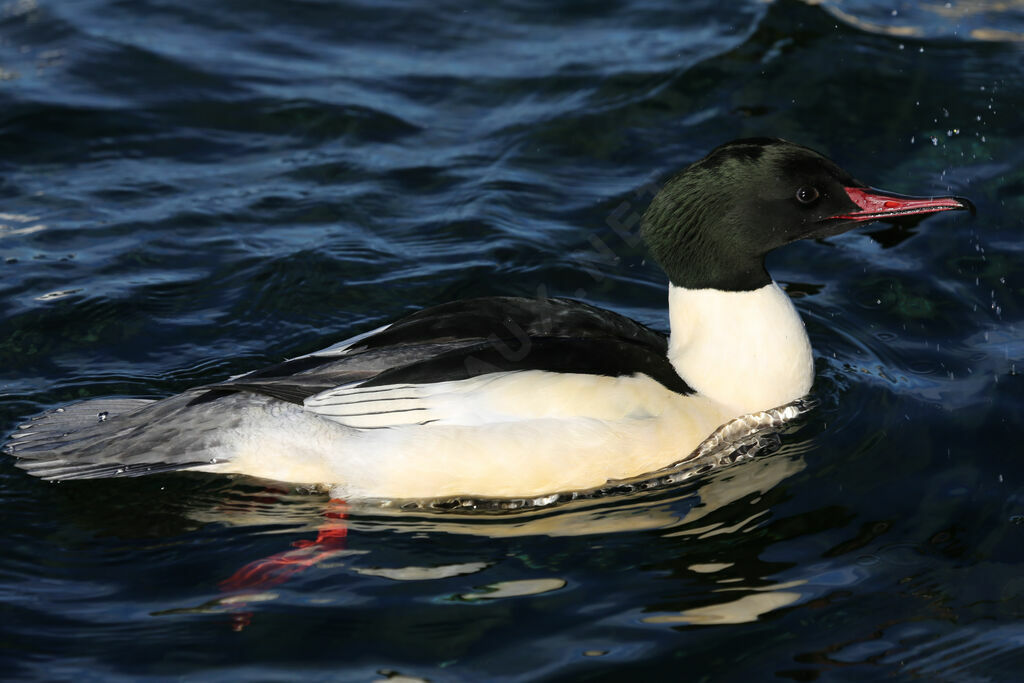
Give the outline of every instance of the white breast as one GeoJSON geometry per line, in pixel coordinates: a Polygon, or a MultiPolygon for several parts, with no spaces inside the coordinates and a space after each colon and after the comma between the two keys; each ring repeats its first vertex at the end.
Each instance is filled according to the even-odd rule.
{"type": "Polygon", "coordinates": [[[813,380],[813,362],[810,344],[803,324],[791,301],[778,285],[773,282],[755,291],[731,292],[708,289],[692,290],[670,285],[669,300],[671,331],[669,358],[676,370],[687,383],[701,394],[736,409],[738,414],[760,411],[788,403],[808,393],[813,380]]]}

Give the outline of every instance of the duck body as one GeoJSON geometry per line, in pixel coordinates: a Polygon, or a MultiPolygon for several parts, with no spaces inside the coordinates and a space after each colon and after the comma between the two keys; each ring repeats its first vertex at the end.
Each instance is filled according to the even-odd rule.
{"type": "Polygon", "coordinates": [[[654,471],[684,457],[720,425],[761,405],[777,406],[806,394],[811,382],[810,347],[794,307],[774,283],[761,292],[724,295],[739,299],[736,320],[718,314],[719,293],[670,289],[670,316],[682,319],[688,309],[700,324],[692,330],[677,321],[671,338],[620,315],[572,300],[499,297],[461,301],[426,309],[372,333],[307,356],[158,401],[92,400],[70,406],[28,424],[11,440],[23,468],[48,480],[137,475],[176,469],[245,474],[275,480],[330,485],[350,498],[424,498],[471,494],[484,497],[518,497],[595,487],[609,481],[654,471]],[[671,359],[700,359],[693,371],[699,385],[707,380],[700,367],[753,333],[774,363],[758,355],[729,358],[730,392],[707,397],[687,384],[671,359]],[[742,315],[771,309],[774,304],[791,325],[773,339],[764,315],[742,315]],[[751,396],[751,380],[767,373],[775,394],[751,396]]]}
{"type": "Polygon", "coordinates": [[[651,472],[683,459],[719,426],[739,416],[784,405],[808,393],[813,381],[812,351],[794,304],[763,269],[764,252],[795,239],[832,234],[878,216],[882,200],[919,214],[965,207],[964,200],[902,198],[873,190],[868,201],[845,190],[864,187],[815,152],[780,140],[758,139],[726,144],[669,181],[648,210],[644,230],[655,256],[669,274],[669,336],[623,316],[569,299],[480,298],[435,306],[319,352],[161,400],[95,399],[52,411],[21,426],[4,447],[27,472],[48,479],[96,478],[188,469],[329,486],[348,498],[521,497],[584,489],[651,472]],[[736,168],[767,177],[751,203],[720,197],[736,190],[732,180],[722,190],[707,181],[735,177],[736,168]],[[801,213],[791,185],[829,199],[817,214],[801,213]],[[761,222],[753,228],[735,226],[749,211],[761,222]],[[794,176],[777,188],[779,172],[794,176]]]}

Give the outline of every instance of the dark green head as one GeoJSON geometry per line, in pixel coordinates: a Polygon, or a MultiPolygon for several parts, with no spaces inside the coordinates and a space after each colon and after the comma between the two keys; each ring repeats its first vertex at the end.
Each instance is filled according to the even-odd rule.
{"type": "Polygon", "coordinates": [[[868,188],[827,158],[810,149],[780,139],[751,137],[724,144],[671,178],[652,201],[643,218],[643,234],[652,253],[673,284],[692,289],[711,288],[728,291],[754,290],[772,282],[764,266],[764,256],[771,250],[800,239],[825,237],[842,233],[858,225],[878,219],[971,208],[969,201],[957,198],[913,198],[868,188]]]}

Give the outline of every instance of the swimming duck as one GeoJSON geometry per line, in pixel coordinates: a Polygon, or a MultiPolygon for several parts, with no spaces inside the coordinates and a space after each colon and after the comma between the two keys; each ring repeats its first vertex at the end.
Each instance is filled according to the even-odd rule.
{"type": "Polygon", "coordinates": [[[813,378],[812,350],[797,309],[764,268],[766,253],[797,240],[829,237],[874,220],[971,208],[968,200],[952,197],[914,198],[871,189],[814,150],[778,139],[754,138],[725,143],[666,181],[643,216],[642,233],[652,254],[668,276],[668,336],[613,312],[570,299],[478,298],[438,305],[315,353],[161,400],[115,398],[90,400],[51,411],[19,427],[4,447],[28,473],[51,480],[133,476],[171,470],[235,473],[297,483],[325,485],[346,498],[435,498],[448,496],[519,497],[585,489],[654,471],[681,459],[721,425],[738,416],[787,404],[809,393],[813,378]]]}

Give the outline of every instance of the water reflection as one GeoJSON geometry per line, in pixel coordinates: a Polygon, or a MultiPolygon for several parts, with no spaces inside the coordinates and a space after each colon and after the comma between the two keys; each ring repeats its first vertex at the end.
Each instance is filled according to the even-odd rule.
{"type": "MultiPolygon", "coordinates": [[[[153,613],[161,615],[229,613],[236,631],[248,627],[264,604],[328,579],[335,588],[320,597],[330,603],[337,590],[361,591],[351,576],[372,581],[438,583],[441,598],[473,602],[534,597],[567,587],[573,568],[541,562],[508,580],[509,557],[494,540],[516,545],[533,537],[577,538],[600,555],[599,547],[634,543],[638,535],[652,534],[672,572],[694,588],[705,586],[686,607],[667,612],[655,603],[638,605],[645,613],[643,624],[691,624],[742,623],[803,599],[804,593],[792,590],[806,581],[772,582],[772,568],[755,559],[774,539],[756,533],[772,522],[772,503],[780,499],[778,485],[805,468],[802,454],[814,447],[814,436],[800,435],[798,426],[779,452],[723,468],[678,487],[604,499],[578,500],[554,509],[505,514],[473,515],[401,510],[370,503],[348,503],[317,494],[275,489],[259,490],[251,480],[239,479],[214,502],[198,495],[182,511],[196,528],[225,525],[249,528],[247,535],[255,539],[269,534],[286,548],[246,563],[218,581],[224,596],[153,613]],[[452,581],[477,576],[462,591],[446,592],[452,581]],[[723,544],[741,543],[743,549],[732,554],[723,544]],[[685,556],[688,567],[680,573],[675,567],[685,556]],[[458,538],[481,538],[485,546],[465,541],[458,538]]],[[[660,573],[657,562],[645,570],[660,573]]]]}
{"type": "Polygon", "coordinates": [[[901,38],[952,38],[966,40],[1009,42],[1024,42],[1024,25],[1018,15],[1024,4],[1019,0],[957,0],[950,2],[895,3],[878,0],[865,0],[853,6],[840,0],[804,0],[808,4],[821,6],[839,21],[862,31],[901,38]]]}
{"type": "Polygon", "coordinates": [[[644,617],[642,621],[652,624],[721,625],[748,623],[775,610],[795,603],[803,597],[801,593],[784,590],[799,586],[802,582],[798,581],[766,587],[749,589],[740,587],[723,589],[719,592],[752,590],[755,591],[734,599],[687,609],[678,613],[644,617]]]}

